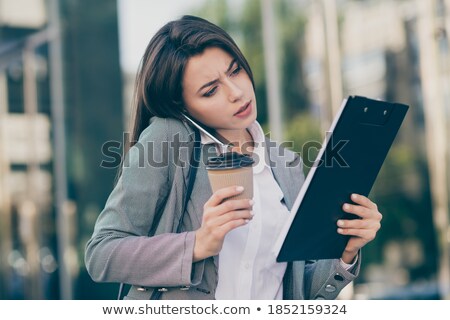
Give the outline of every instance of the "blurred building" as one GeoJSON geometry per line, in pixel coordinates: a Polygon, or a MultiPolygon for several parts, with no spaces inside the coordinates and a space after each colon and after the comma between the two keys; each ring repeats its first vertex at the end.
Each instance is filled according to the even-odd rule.
{"type": "Polygon", "coordinates": [[[394,146],[383,167],[372,194],[389,209],[383,221],[383,227],[374,244],[369,245],[369,256],[378,256],[378,262],[368,260],[359,280],[363,279],[355,288],[356,297],[414,298],[415,290],[400,292],[399,288],[408,288],[414,283],[424,283],[424,297],[433,298],[438,296],[438,281],[447,288],[440,291],[445,296],[448,291],[448,238],[448,203],[444,204],[448,191],[448,173],[444,170],[449,164],[448,153],[436,160],[438,153],[446,153],[445,143],[437,146],[434,140],[448,139],[448,134],[442,130],[430,140],[430,133],[441,123],[448,123],[449,92],[448,41],[445,30],[450,23],[448,1],[439,0],[427,2],[412,0],[397,1],[387,0],[382,1],[323,0],[310,2],[307,8],[308,16],[305,37],[305,78],[309,94],[311,112],[321,120],[323,132],[328,129],[343,97],[351,95],[359,95],[404,103],[411,107],[394,146]],[[427,118],[426,105],[434,115],[445,107],[447,116],[441,113],[441,117],[428,122],[428,128],[424,127],[427,118]],[[432,23],[423,38],[424,7],[429,10],[432,23]],[[434,180],[433,174],[447,180],[439,185],[439,192],[429,184],[429,179],[434,180]],[[435,46],[440,53],[423,58],[423,48],[435,46]],[[433,95],[435,102],[426,99],[432,82],[435,88],[444,87],[442,91],[436,90],[433,95]],[[408,212],[394,212],[401,209],[396,203],[414,203],[408,212]],[[396,170],[393,156],[406,159],[400,171],[396,170]],[[435,160],[440,163],[441,173],[437,174],[433,164],[435,160]],[[431,77],[426,77],[427,70],[440,69],[431,77]],[[435,200],[438,193],[442,194],[441,200],[435,200]],[[436,218],[436,212],[441,212],[441,218],[436,218]],[[442,150],[436,154],[432,150],[442,150]],[[398,215],[394,219],[390,214],[398,215]]]}
{"type": "Polygon", "coordinates": [[[100,167],[104,156],[102,146],[109,140],[121,142],[123,129],[122,90],[119,57],[116,1],[84,1],[0,0],[0,247],[0,299],[68,299],[109,298],[115,296],[116,286],[94,284],[86,273],[83,260],[85,242],[91,234],[93,225],[111,190],[116,171],[100,167]]]}
{"type": "Polygon", "coordinates": [[[1,264],[1,297],[17,298],[58,297],[44,291],[55,278],[56,263],[55,258],[55,244],[52,237],[55,231],[51,229],[52,211],[52,184],[51,169],[52,149],[50,139],[50,118],[48,102],[48,64],[48,55],[42,47],[35,47],[29,40],[47,25],[46,9],[44,1],[1,1],[0,3],[0,174],[1,264]],[[30,10],[23,14],[23,5],[29,5],[30,10]]]}
{"type": "MultiPolygon", "coordinates": [[[[330,1],[312,1],[308,8],[308,22],[305,35],[306,51],[305,76],[308,86],[311,105],[315,114],[321,115],[326,121],[324,129],[328,129],[333,116],[333,109],[328,106],[339,106],[340,101],[329,101],[329,68],[328,55],[337,54],[341,72],[340,78],[337,82],[342,97],[354,94],[383,99],[391,98],[387,96],[393,92],[406,103],[411,102],[410,94],[410,77],[404,74],[400,79],[403,83],[395,84],[396,88],[389,88],[388,80],[392,71],[391,56],[399,55],[406,50],[407,32],[405,24],[410,17],[407,8],[413,1],[406,2],[402,1],[339,1],[339,5],[334,13],[336,17],[336,25],[327,28],[333,21],[324,21],[324,11],[330,1]],[[329,49],[326,33],[332,30],[338,35],[337,47],[329,49]]],[[[407,65],[402,68],[402,72],[406,71],[407,65]]]]}

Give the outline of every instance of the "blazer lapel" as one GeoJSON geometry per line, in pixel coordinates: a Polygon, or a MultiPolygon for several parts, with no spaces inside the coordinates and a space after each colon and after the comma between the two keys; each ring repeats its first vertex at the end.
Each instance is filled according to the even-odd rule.
{"type": "MultiPolygon", "coordinates": [[[[198,225],[196,229],[200,228],[202,220],[203,214],[203,209],[204,205],[209,199],[212,195],[212,190],[210,185],[208,176],[206,168],[207,156],[213,154],[210,152],[215,152],[213,148],[215,148],[213,144],[209,144],[207,145],[203,145],[202,148],[201,157],[197,173],[197,177],[194,186],[193,193],[196,196],[191,198],[191,202],[194,208],[196,219],[198,225]]],[[[217,273],[218,263],[219,256],[213,256],[213,260],[215,267],[217,273]]]]}
{"type": "Polygon", "coordinates": [[[304,181],[304,175],[300,163],[299,155],[293,152],[282,149],[284,148],[277,143],[271,142],[266,136],[266,154],[269,158],[269,162],[274,176],[284,195],[284,201],[288,209],[291,210],[293,204],[304,181]]]}
{"type": "Polygon", "coordinates": [[[201,158],[199,162],[199,167],[198,169],[193,191],[194,196],[191,198],[191,202],[194,208],[197,224],[198,222],[198,229],[201,225],[203,213],[203,209],[204,205],[212,195],[212,193],[206,168],[206,160],[204,155],[209,153],[207,151],[205,154],[205,148],[209,148],[211,146],[209,145],[202,146],[201,158]]]}

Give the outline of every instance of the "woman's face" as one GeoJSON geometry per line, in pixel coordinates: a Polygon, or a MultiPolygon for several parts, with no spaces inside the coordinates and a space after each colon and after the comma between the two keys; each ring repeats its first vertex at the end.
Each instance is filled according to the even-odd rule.
{"type": "Polygon", "coordinates": [[[187,110],[191,116],[208,126],[215,129],[220,133],[226,136],[229,130],[233,131],[245,129],[255,120],[257,115],[255,94],[253,88],[252,83],[248,75],[232,56],[220,48],[211,47],[206,49],[200,54],[190,58],[186,66],[183,78],[183,97],[187,110]]]}

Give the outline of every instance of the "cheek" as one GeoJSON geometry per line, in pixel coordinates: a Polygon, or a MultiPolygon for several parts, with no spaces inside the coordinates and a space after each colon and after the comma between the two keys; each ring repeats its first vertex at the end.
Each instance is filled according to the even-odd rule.
{"type": "Polygon", "coordinates": [[[195,105],[190,105],[187,109],[190,114],[199,121],[206,125],[211,127],[215,127],[223,121],[224,117],[223,110],[224,110],[223,105],[221,105],[216,99],[211,98],[207,99],[199,99],[195,105]]]}
{"type": "Polygon", "coordinates": [[[254,89],[251,81],[247,74],[244,74],[239,80],[240,84],[239,84],[242,89],[248,94],[255,95],[254,93],[254,89]]]}
{"type": "Polygon", "coordinates": [[[193,115],[197,114],[198,113],[203,109],[202,100],[196,97],[189,96],[187,95],[183,95],[183,99],[184,101],[185,107],[190,114],[193,115]]]}

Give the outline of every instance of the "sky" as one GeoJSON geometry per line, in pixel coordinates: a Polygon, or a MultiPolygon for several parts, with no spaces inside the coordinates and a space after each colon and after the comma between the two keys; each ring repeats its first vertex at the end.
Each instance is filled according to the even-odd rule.
{"type": "Polygon", "coordinates": [[[136,73],[141,58],[150,39],[166,22],[178,18],[184,14],[192,14],[192,11],[201,6],[206,0],[152,0],[118,0],[119,30],[120,58],[121,67],[124,72],[131,73],[136,73]]]}

